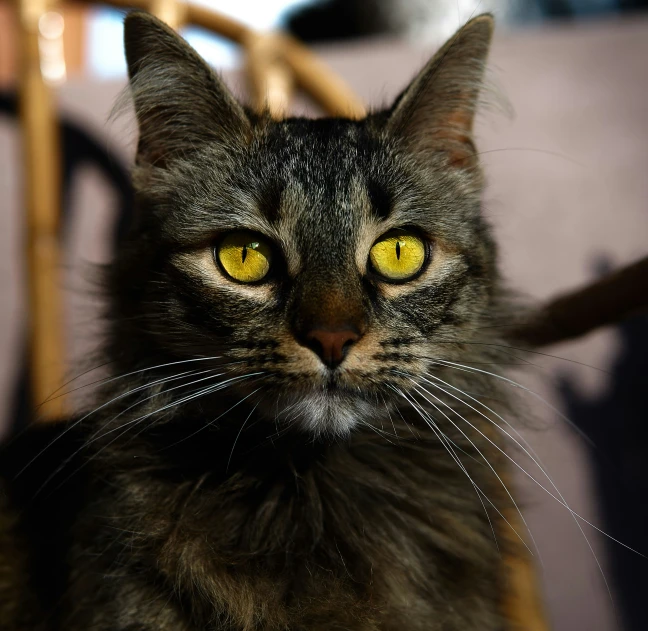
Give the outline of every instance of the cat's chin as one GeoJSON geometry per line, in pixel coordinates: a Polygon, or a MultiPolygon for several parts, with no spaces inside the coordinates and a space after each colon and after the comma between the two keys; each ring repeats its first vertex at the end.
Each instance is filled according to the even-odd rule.
{"type": "Polygon", "coordinates": [[[298,424],[301,429],[317,435],[332,435],[340,437],[346,436],[356,427],[369,423],[379,415],[380,411],[375,404],[356,395],[327,392],[315,392],[297,395],[278,416],[278,420],[292,424],[298,424]]]}

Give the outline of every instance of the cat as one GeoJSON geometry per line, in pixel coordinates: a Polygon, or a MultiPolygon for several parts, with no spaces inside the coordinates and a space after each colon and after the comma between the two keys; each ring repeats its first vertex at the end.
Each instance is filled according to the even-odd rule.
{"type": "Polygon", "coordinates": [[[493,410],[508,411],[505,393],[476,366],[502,361],[495,322],[511,316],[514,309],[497,271],[496,247],[480,206],[484,182],[471,133],[493,28],[490,14],[470,20],[440,49],[390,107],[359,120],[289,118],[280,122],[246,109],[181,37],[149,14],[134,11],[125,18],[125,47],[139,136],[135,167],[136,216],[107,273],[108,329],[102,355],[112,374],[98,385],[93,408],[61,427],[39,428],[8,444],[0,458],[5,490],[0,528],[0,626],[3,630],[128,631],[284,630],[297,631],[500,631],[508,627],[501,608],[507,586],[502,564],[501,518],[515,505],[502,480],[502,431],[493,410]],[[489,395],[488,409],[476,396],[489,395]]]}

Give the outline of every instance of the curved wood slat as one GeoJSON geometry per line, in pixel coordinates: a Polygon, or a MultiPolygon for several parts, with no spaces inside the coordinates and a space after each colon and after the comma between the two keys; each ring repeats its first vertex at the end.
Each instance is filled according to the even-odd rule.
{"type": "Polygon", "coordinates": [[[527,320],[512,330],[508,336],[512,339],[533,347],[545,346],[582,336],[597,328],[619,322],[626,318],[639,313],[648,313],[648,257],[614,272],[591,284],[556,297],[533,312],[527,320]]]}
{"type": "Polygon", "coordinates": [[[283,56],[282,43],[281,39],[274,34],[252,35],[247,36],[245,47],[247,76],[253,108],[258,111],[268,110],[273,118],[280,119],[287,116],[295,85],[292,70],[287,65],[283,56]]]}
{"type": "Polygon", "coordinates": [[[298,84],[319,103],[329,115],[348,117],[354,119],[360,119],[366,116],[367,112],[365,107],[361,100],[351,91],[343,80],[332,72],[319,58],[291,37],[283,36],[284,45],[284,55],[286,61],[293,71],[298,84]]]}
{"type": "Polygon", "coordinates": [[[185,24],[187,15],[187,4],[176,0],[151,0],[149,8],[149,11],[172,28],[177,30],[185,24]]]}
{"type": "MultiPolygon", "coordinates": [[[[285,34],[272,34],[273,54],[281,57],[294,73],[295,82],[317,102],[323,107],[328,114],[336,116],[346,116],[357,119],[366,116],[366,107],[348,85],[310,51],[295,39],[285,34]]],[[[184,10],[185,23],[205,28],[244,47],[257,41],[259,35],[244,25],[228,17],[205,8],[188,3],[184,10]]],[[[151,0],[107,0],[106,4],[125,9],[132,8],[151,10],[151,0]]]]}

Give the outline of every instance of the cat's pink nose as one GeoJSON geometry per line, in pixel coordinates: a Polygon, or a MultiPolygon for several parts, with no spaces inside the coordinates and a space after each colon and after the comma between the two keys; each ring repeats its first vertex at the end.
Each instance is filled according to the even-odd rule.
{"type": "Polygon", "coordinates": [[[331,368],[335,368],[341,364],[349,349],[360,337],[357,332],[348,328],[338,330],[314,329],[305,334],[306,345],[318,355],[325,365],[331,368]]]}

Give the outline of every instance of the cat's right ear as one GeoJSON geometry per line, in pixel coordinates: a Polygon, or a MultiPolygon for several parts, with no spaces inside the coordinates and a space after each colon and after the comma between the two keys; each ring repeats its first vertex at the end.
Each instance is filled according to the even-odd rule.
{"type": "Polygon", "coordinates": [[[243,109],[225,85],[200,56],[178,35],[169,27],[148,13],[136,11],[128,14],[124,24],[124,42],[131,92],[140,133],[138,149],[138,162],[164,167],[170,158],[182,155],[210,141],[230,145],[244,143],[251,133],[251,124],[243,109]]]}

